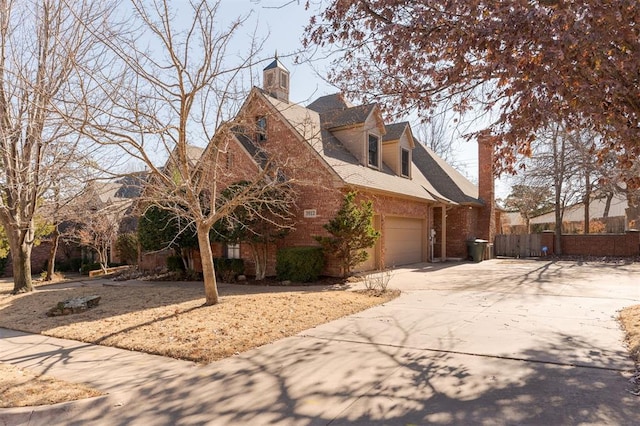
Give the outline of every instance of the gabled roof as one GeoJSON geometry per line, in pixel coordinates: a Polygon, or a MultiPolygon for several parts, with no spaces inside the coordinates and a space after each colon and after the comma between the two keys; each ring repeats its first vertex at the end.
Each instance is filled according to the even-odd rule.
{"type": "MultiPolygon", "coordinates": [[[[332,172],[345,184],[421,199],[427,201],[448,201],[432,187],[426,178],[422,177],[420,171],[416,168],[412,169],[414,180],[398,176],[390,169],[383,164],[380,171],[360,164],[358,160],[352,153],[348,151],[323,122],[324,115],[303,106],[283,102],[266,94],[260,90],[256,92],[261,94],[299,135],[301,139],[309,144],[332,172]]],[[[371,106],[358,110],[372,112],[371,106]]]]}
{"type": "Polygon", "coordinates": [[[448,199],[460,204],[481,206],[485,204],[478,197],[478,188],[454,168],[428,148],[417,142],[412,152],[413,161],[416,166],[426,178],[436,189],[441,194],[448,199]]]}
{"type": "MultiPolygon", "coordinates": [[[[189,166],[194,167],[197,165],[207,148],[204,148],[192,145],[186,144],[186,159],[189,164],[189,166]]],[[[178,155],[177,147],[174,147],[165,163],[166,164],[162,167],[158,170],[166,170],[178,155]]]]}
{"type": "Polygon", "coordinates": [[[321,119],[323,126],[330,130],[335,129],[346,128],[365,123],[367,119],[372,113],[377,106],[376,104],[369,104],[367,105],[358,106],[345,109],[329,111],[321,114],[321,119]]]}
{"type": "Polygon", "coordinates": [[[194,165],[199,161],[201,157],[205,150],[205,148],[195,146],[191,145],[187,145],[186,153],[188,161],[189,161],[194,165]]]}
{"type": "Polygon", "coordinates": [[[320,113],[324,113],[333,110],[351,108],[355,106],[345,99],[344,95],[340,93],[333,94],[324,96],[317,99],[307,106],[307,108],[316,112],[320,113]]]}
{"type": "Polygon", "coordinates": [[[401,138],[402,135],[406,130],[409,125],[409,122],[402,122],[398,123],[388,124],[385,127],[387,132],[383,138],[383,142],[395,141],[401,138]]]}
{"type": "Polygon", "coordinates": [[[289,71],[288,70],[282,63],[278,58],[276,54],[276,56],[275,59],[266,67],[262,70],[265,71],[270,69],[279,68],[289,71]]]}
{"type": "Polygon", "coordinates": [[[121,186],[117,190],[114,197],[123,198],[138,198],[141,194],[143,185],[147,178],[148,173],[145,171],[141,172],[135,172],[123,177],[117,181],[121,186]]]}

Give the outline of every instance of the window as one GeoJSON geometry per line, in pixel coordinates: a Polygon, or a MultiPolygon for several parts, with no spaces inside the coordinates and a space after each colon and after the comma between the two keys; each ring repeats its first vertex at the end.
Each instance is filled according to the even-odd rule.
{"type": "Polygon", "coordinates": [[[379,152],[379,137],[375,135],[369,134],[368,139],[368,163],[369,165],[377,168],[379,164],[378,156],[379,152]]]}
{"type": "Polygon", "coordinates": [[[267,140],[267,121],[266,117],[262,116],[256,119],[256,137],[258,142],[265,141],[267,140]]]}
{"type": "Polygon", "coordinates": [[[240,257],[240,244],[227,244],[226,249],[226,255],[228,259],[239,259],[240,257]]]}
{"type": "Polygon", "coordinates": [[[227,152],[226,157],[226,166],[227,170],[231,170],[233,166],[233,153],[231,152],[227,152]]]}
{"type": "Polygon", "coordinates": [[[280,75],[280,87],[286,89],[288,86],[288,74],[287,74],[283,72],[280,75]]]}
{"type": "Polygon", "coordinates": [[[274,82],[273,83],[274,77],[273,73],[269,73],[267,74],[266,75],[266,86],[268,87],[272,87],[274,82]]]}
{"type": "Polygon", "coordinates": [[[401,149],[401,172],[402,176],[409,177],[410,175],[410,154],[409,150],[405,149],[401,149]]]}

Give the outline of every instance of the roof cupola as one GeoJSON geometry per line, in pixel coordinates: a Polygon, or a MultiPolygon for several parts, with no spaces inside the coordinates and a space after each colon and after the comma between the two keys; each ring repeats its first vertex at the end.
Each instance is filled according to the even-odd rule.
{"type": "Polygon", "coordinates": [[[289,76],[289,72],[285,66],[280,62],[276,51],[274,61],[264,68],[263,73],[263,89],[270,95],[280,100],[289,103],[289,89],[290,85],[289,76]]]}

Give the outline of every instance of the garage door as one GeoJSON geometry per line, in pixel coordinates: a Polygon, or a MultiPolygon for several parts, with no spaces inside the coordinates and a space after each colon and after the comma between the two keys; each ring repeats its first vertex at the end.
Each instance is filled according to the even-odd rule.
{"type": "Polygon", "coordinates": [[[387,217],[385,220],[385,242],[386,246],[385,259],[385,266],[390,267],[414,263],[422,262],[423,230],[423,219],[392,217],[387,217]]]}

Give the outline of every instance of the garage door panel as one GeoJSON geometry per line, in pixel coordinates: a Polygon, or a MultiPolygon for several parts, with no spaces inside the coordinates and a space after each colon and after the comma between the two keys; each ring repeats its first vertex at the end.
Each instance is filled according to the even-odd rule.
{"type": "Polygon", "coordinates": [[[423,249],[423,220],[418,218],[387,218],[385,227],[386,231],[385,239],[386,247],[386,253],[385,258],[387,267],[421,262],[423,249]]]}

